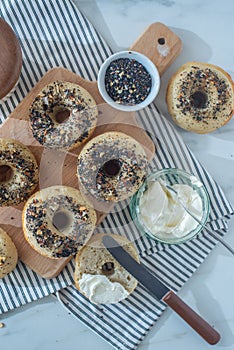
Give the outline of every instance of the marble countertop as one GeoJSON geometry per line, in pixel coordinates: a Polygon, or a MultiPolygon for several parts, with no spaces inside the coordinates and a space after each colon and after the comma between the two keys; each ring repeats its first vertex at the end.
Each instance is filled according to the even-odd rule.
{"type": "MultiPolygon", "coordinates": [[[[230,28],[234,14],[234,4],[232,0],[221,1],[215,0],[112,0],[73,0],[76,4],[94,25],[114,51],[128,48],[150,23],[159,21],[170,27],[183,41],[183,50],[181,54],[172,65],[164,74],[161,81],[161,89],[156,101],[158,106],[165,116],[169,119],[165,101],[165,92],[168,81],[172,73],[184,62],[194,60],[209,62],[220,66],[224,69],[234,78],[233,64],[234,50],[230,28]]],[[[63,308],[54,296],[50,296],[41,300],[7,313],[0,316],[0,322],[4,323],[6,327],[0,329],[0,340],[2,349],[9,350],[15,347],[26,350],[35,350],[43,348],[43,350],[76,348],[90,350],[112,350],[111,346],[78,321],[63,308]]],[[[218,329],[222,336],[221,340],[215,347],[220,350],[234,350],[234,300],[233,296],[234,284],[234,257],[219,243],[206,260],[189,281],[184,286],[179,294],[193,309],[200,313],[212,324],[218,329]]],[[[234,204],[234,118],[226,125],[210,135],[198,135],[183,131],[178,129],[184,140],[196,156],[221,186],[228,199],[234,204]]],[[[139,346],[140,350],[167,350],[171,348],[175,350],[185,350],[189,348],[201,350],[206,350],[211,348],[175,314],[168,308],[157,323],[139,346]]],[[[234,246],[234,220],[232,219],[225,240],[234,246]]]]}

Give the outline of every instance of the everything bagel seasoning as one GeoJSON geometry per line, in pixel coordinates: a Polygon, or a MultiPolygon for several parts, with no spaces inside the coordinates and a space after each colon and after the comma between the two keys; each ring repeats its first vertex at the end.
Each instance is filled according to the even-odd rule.
{"type": "Polygon", "coordinates": [[[140,103],[144,101],[150,93],[152,85],[152,79],[150,75],[145,68],[141,63],[134,59],[125,58],[121,58],[111,62],[106,71],[105,80],[105,87],[108,94],[114,101],[120,104],[129,105],[135,105],[140,103]]]}
{"type": "Polygon", "coordinates": [[[112,201],[116,202],[127,198],[137,190],[144,181],[148,163],[145,152],[141,145],[134,139],[127,135],[121,133],[107,132],[93,138],[82,150],[79,155],[78,162],[78,178],[84,190],[99,200],[103,201],[112,201]]]}
{"type": "Polygon", "coordinates": [[[218,118],[217,115],[226,109],[226,105],[230,99],[230,90],[225,80],[220,78],[217,73],[208,68],[204,69],[194,66],[192,66],[190,72],[181,74],[181,85],[178,91],[178,102],[176,107],[185,115],[189,113],[197,122],[208,123],[210,119],[214,120],[218,118]]]}
{"type": "Polygon", "coordinates": [[[25,146],[14,140],[8,139],[0,139],[0,166],[1,172],[9,168],[11,173],[10,178],[5,181],[4,176],[0,176],[3,180],[2,182],[0,178],[0,207],[5,206],[16,205],[26,200],[29,195],[34,190],[38,183],[38,166],[36,160],[34,156],[29,149],[25,146]]]}
{"type": "Polygon", "coordinates": [[[66,257],[76,254],[79,246],[80,247],[88,234],[91,225],[89,216],[89,212],[87,208],[76,203],[73,198],[64,195],[60,195],[57,197],[53,197],[46,201],[39,199],[33,199],[32,203],[28,206],[26,213],[26,222],[27,227],[32,233],[40,247],[51,249],[53,257],[57,258],[66,257]],[[58,233],[56,228],[52,229],[53,226],[49,225],[51,215],[52,217],[60,208],[65,209],[71,213],[73,217],[73,223],[69,235],[62,235],[58,233]]]}
{"type": "Polygon", "coordinates": [[[66,150],[71,149],[78,146],[90,137],[96,125],[98,112],[96,104],[93,98],[85,89],[78,85],[69,82],[59,81],[55,81],[45,86],[35,98],[30,108],[29,118],[32,131],[34,137],[39,143],[48,148],[66,150]]]}

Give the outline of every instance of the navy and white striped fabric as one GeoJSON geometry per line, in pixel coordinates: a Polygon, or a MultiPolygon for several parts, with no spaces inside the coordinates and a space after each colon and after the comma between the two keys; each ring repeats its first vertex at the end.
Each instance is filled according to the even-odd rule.
{"type": "MultiPolygon", "coordinates": [[[[85,17],[80,14],[73,3],[69,1],[45,0],[2,0],[0,4],[0,16],[6,20],[11,26],[19,38],[23,55],[23,65],[22,70],[17,88],[10,97],[3,101],[0,101],[0,119],[2,123],[25,96],[47,71],[54,67],[59,66],[65,67],[87,79],[96,80],[98,69],[104,60],[111,52],[107,45],[102,42],[99,35],[86,19],[85,17]]],[[[26,266],[20,262],[15,271],[0,281],[0,313],[10,310],[37,299],[42,298],[52,293],[73,283],[73,262],[71,262],[57,278],[47,280],[40,277],[26,266]]]]}
{"type": "MultiPolygon", "coordinates": [[[[18,86],[12,95],[5,101],[0,103],[0,117],[3,122],[40,78],[52,67],[61,66],[65,67],[87,79],[95,80],[100,66],[105,59],[111,54],[111,50],[87,20],[70,0],[1,0],[0,15],[12,26],[20,41],[23,53],[23,67],[18,86]]],[[[57,278],[46,280],[40,277],[21,262],[13,272],[0,281],[0,313],[10,310],[55,292],[62,303],[66,307],[80,320],[118,349],[134,349],[157,320],[165,308],[164,304],[153,299],[142,286],[138,286],[136,290],[127,300],[112,306],[96,306],[88,302],[73,286],[73,279],[74,261],[71,261],[57,278]]],[[[158,244],[140,235],[131,219],[127,201],[118,204],[97,229],[97,232],[108,231],[124,235],[135,242],[144,264],[171,289],[178,291],[204,260],[214,247],[217,242],[204,231],[196,239],[178,246],[166,246],[162,244],[158,244]]],[[[193,156],[171,124],[161,114],[153,104],[138,114],[139,123],[150,134],[155,143],[157,150],[157,155],[151,163],[150,170],[168,167],[177,167],[188,171],[198,177],[205,185],[210,196],[211,204],[211,211],[209,225],[223,236],[227,229],[227,222],[233,210],[219,187],[206,171],[193,156]]]]}
{"type": "MultiPolygon", "coordinates": [[[[157,301],[139,284],[133,294],[126,300],[116,305],[103,306],[96,306],[89,302],[78,292],[74,286],[70,286],[56,293],[60,300],[67,309],[84,323],[118,349],[126,350],[136,348],[143,338],[161,315],[165,308],[165,304],[157,301]]],[[[116,207],[116,211],[107,217],[99,227],[99,231],[109,231],[126,236],[135,243],[141,255],[141,262],[166,285],[177,293],[183,285],[192,275],[212,250],[217,242],[204,231],[199,234],[195,239],[180,245],[164,245],[140,236],[134,224],[131,220],[129,208],[120,202],[116,207]]],[[[202,180],[208,191],[211,202],[211,211],[208,226],[223,236],[227,229],[227,222],[233,212],[231,205],[227,202],[220,188],[194,157],[172,126],[159,112],[156,107],[153,105],[141,112],[139,118],[145,129],[150,132],[156,144],[157,154],[151,163],[151,170],[167,167],[175,167],[187,170],[202,180]]]]}

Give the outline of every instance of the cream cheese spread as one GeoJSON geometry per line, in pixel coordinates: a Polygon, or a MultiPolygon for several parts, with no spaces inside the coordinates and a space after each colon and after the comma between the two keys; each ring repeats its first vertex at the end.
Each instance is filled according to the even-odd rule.
{"type": "Polygon", "coordinates": [[[149,182],[147,190],[142,195],[139,202],[139,220],[151,234],[162,239],[165,239],[173,237],[183,237],[196,228],[198,224],[184,209],[180,202],[182,202],[189,211],[199,220],[201,220],[203,215],[203,209],[202,200],[198,193],[191,187],[185,184],[175,184],[170,186],[177,192],[177,194],[170,191],[162,184],[157,181],[149,182]]]}
{"type": "Polygon", "coordinates": [[[84,273],[79,281],[79,287],[81,292],[86,295],[89,300],[95,304],[107,304],[116,303],[128,297],[129,293],[120,283],[116,282],[111,282],[106,276],[102,275],[98,275],[86,274],[84,273]]]}

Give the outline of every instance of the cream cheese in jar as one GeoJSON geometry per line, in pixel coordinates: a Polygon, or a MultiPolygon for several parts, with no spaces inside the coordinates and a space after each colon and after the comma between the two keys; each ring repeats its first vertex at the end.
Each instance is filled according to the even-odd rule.
{"type": "Polygon", "coordinates": [[[170,191],[162,184],[158,181],[149,181],[147,190],[141,196],[138,209],[139,211],[138,216],[141,223],[151,234],[164,240],[165,239],[173,237],[184,237],[198,226],[198,224],[186,211],[180,203],[181,201],[189,211],[199,220],[201,220],[203,215],[203,207],[202,200],[198,193],[190,186],[185,184],[175,184],[170,186],[177,192],[177,194],[170,191]]]}

